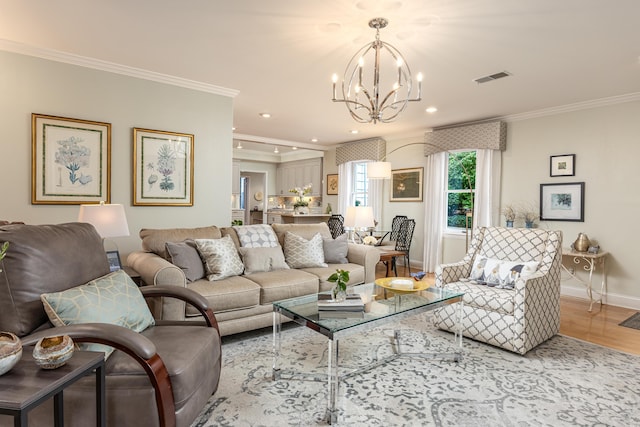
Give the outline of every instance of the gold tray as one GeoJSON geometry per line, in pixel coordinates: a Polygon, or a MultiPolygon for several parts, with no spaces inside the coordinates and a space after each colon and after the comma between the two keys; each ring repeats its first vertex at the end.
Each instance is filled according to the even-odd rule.
{"type": "Polygon", "coordinates": [[[395,293],[402,294],[407,294],[416,292],[424,290],[429,287],[428,283],[424,281],[416,281],[411,277],[388,277],[384,278],[380,278],[375,280],[375,284],[379,286],[389,290],[395,293]],[[406,289],[401,289],[395,288],[391,285],[391,281],[399,279],[410,280],[414,283],[414,288],[410,290],[406,289]]]}

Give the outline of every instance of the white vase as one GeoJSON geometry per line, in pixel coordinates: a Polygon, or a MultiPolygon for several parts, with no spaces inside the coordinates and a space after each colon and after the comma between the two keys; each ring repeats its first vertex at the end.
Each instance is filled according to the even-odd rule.
{"type": "Polygon", "coordinates": [[[294,214],[301,215],[305,214],[309,214],[309,210],[308,206],[296,206],[298,207],[294,207],[294,214]]]}

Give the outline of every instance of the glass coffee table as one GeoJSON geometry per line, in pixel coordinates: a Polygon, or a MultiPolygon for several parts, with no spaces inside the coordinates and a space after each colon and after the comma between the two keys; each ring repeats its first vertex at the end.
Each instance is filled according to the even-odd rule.
{"type": "MultiPolygon", "coordinates": [[[[327,421],[331,424],[337,423],[338,412],[336,405],[339,394],[339,383],[341,379],[366,371],[400,357],[444,358],[456,361],[462,360],[462,339],[463,293],[455,292],[439,288],[432,287],[413,293],[399,293],[387,299],[379,300],[367,306],[370,310],[365,310],[363,317],[341,318],[320,318],[317,304],[318,298],[317,294],[273,302],[273,380],[294,379],[298,377],[306,377],[304,373],[291,372],[280,369],[279,362],[281,347],[282,315],[323,335],[328,338],[328,374],[326,379],[313,374],[311,379],[318,381],[327,381],[328,395],[327,421]],[[407,317],[416,315],[451,303],[459,303],[457,330],[454,336],[454,351],[450,353],[433,354],[429,353],[402,353],[400,345],[401,331],[394,331],[395,351],[392,355],[378,360],[371,364],[341,374],[339,370],[339,340],[347,336],[363,332],[407,317]]],[[[350,288],[349,293],[362,293],[372,295],[375,285],[371,283],[350,288]]]]}

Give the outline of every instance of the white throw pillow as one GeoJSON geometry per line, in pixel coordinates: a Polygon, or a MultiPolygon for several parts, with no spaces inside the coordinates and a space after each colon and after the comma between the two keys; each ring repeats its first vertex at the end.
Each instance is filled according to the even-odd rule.
{"type": "Polygon", "coordinates": [[[244,265],[231,238],[227,235],[219,239],[194,239],[198,250],[200,253],[205,265],[208,280],[213,281],[220,280],[228,277],[241,275],[244,270],[244,265]]]}
{"type": "Polygon", "coordinates": [[[292,268],[323,267],[327,267],[324,258],[323,239],[320,233],[317,233],[309,240],[287,231],[284,240],[284,253],[287,264],[292,268]]]}

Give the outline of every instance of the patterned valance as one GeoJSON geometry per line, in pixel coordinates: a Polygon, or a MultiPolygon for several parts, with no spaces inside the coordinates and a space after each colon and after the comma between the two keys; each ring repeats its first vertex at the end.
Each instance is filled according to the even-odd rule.
{"type": "Polygon", "coordinates": [[[386,141],[381,138],[372,138],[370,139],[362,140],[346,143],[336,148],[336,166],[350,161],[367,160],[380,161],[386,156],[386,141]]]}
{"type": "Polygon", "coordinates": [[[425,156],[442,151],[465,149],[483,149],[506,150],[506,139],[507,127],[506,122],[496,121],[483,123],[436,129],[430,132],[425,132],[425,143],[430,144],[425,146],[425,156]]]}

